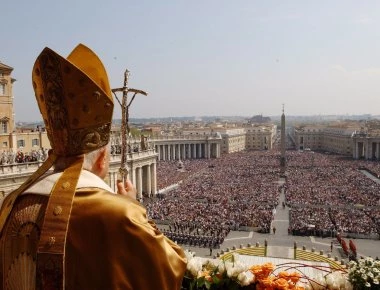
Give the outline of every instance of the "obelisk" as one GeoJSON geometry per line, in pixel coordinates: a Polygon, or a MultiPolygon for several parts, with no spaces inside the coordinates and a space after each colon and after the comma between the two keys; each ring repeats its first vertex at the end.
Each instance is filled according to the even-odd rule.
{"type": "Polygon", "coordinates": [[[284,104],[283,106],[281,120],[281,150],[280,165],[281,175],[285,174],[286,169],[286,165],[285,148],[285,137],[286,139],[285,132],[285,119],[284,108],[284,104]]]}

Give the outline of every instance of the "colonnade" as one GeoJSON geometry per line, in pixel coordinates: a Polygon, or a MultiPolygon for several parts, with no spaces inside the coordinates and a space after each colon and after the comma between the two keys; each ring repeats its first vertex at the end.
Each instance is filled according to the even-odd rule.
{"type": "MultiPolygon", "coordinates": [[[[157,191],[156,169],[157,155],[153,149],[146,150],[146,151],[128,154],[127,165],[129,172],[129,178],[137,190],[137,196],[140,200],[144,196],[152,196],[156,195],[157,191]]],[[[3,194],[7,194],[18,187],[35,171],[41,166],[42,162],[34,162],[32,163],[28,163],[4,165],[0,166],[0,182],[1,186],[0,193],[0,200],[3,194]]],[[[111,155],[109,170],[107,177],[105,179],[106,183],[116,192],[117,190],[116,183],[120,166],[121,159],[121,155],[111,155]]]]}
{"type": "MultiPolygon", "coordinates": [[[[201,138],[188,138],[180,140],[156,140],[148,145],[146,151],[139,147],[127,154],[127,166],[129,170],[129,178],[136,188],[138,200],[146,196],[153,196],[157,194],[156,164],[157,160],[178,160],[208,158],[219,158],[221,153],[221,138],[215,138],[215,140],[198,140],[201,138]]],[[[11,174],[2,174],[8,176],[0,176],[0,180],[3,185],[4,192],[7,193],[16,188],[34,171],[32,170],[27,170],[29,166],[39,167],[35,165],[26,164],[18,165],[18,172],[13,172],[13,165],[9,168],[3,166],[2,171],[11,174]],[[21,166],[28,172],[25,174],[21,174],[21,166]]],[[[115,192],[117,191],[116,183],[120,166],[121,158],[120,153],[115,151],[111,156],[108,176],[106,177],[106,181],[115,192]]],[[[114,147],[121,146],[114,142],[114,147]]]]}
{"type": "MultiPolygon", "coordinates": [[[[143,196],[155,196],[157,192],[157,186],[156,173],[157,167],[156,165],[157,155],[153,149],[138,152],[127,155],[127,159],[128,177],[131,181],[135,187],[137,191],[137,198],[141,200],[143,196]]],[[[115,155],[111,156],[109,172],[107,178],[108,183],[115,192],[117,191],[116,183],[118,176],[120,165],[121,155],[115,155]]]]}
{"type": "Polygon", "coordinates": [[[175,160],[196,159],[207,158],[205,159],[216,158],[220,157],[220,143],[166,143],[164,144],[156,144],[155,147],[156,153],[158,153],[158,160],[175,160]]]}
{"type": "Polygon", "coordinates": [[[369,160],[380,160],[380,138],[362,138],[358,139],[355,139],[354,142],[353,158],[355,159],[359,159],[363,158],[369,160]]]}
{"type": "MultiPolygon", "coordinates": [[[[137,194],[137,198],[143,198],[143,194],[150,197],[156,195],[157,191],[156,168],[156,163],[152,163],[150,164],[134,166],[129,170],[129,178],[133,184],[136,188],[137,194]]],[[[117,170],[113,170],[108,173],[108,180],[111,187],[115,192],[117,191],[116,184],[118,173],[118,167],[117,170]]]]}

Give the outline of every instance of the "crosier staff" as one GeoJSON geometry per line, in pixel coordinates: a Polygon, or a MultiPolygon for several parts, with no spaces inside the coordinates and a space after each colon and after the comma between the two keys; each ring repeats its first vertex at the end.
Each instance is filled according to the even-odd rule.
{"type": "Polygon", "coordinates": [[[128,142],[127,138],[130,132],[129,121],[129,109],[134,99],[137,94],[141,94],[147,96],[147,93],[144,91],[131,88],[128,87],[128,82],[130,74],[129,70],[127,68],[124,74],[124,84],[122,88],[111,89],[114,95],[120,105],[122,110],[121,125],[121,138],[122,142],[121,153],[121,163],[119,171],[120,176],[122,181],[125,182],[128,176],[127,159],[127,155],[128,153],[127,148],[128,142]],[[122,92],[122,101],[121,103],[116,94],[118,92],[122,92]],[[128,94],[130,92],[134,94],[131,99],[128,103],[128,94]]]}

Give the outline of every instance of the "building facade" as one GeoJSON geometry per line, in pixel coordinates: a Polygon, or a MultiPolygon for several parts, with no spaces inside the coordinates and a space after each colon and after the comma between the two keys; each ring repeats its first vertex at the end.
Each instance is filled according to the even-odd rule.
{"type": "Polygon", "coordinates": [[[308,149],[318,151],[325,151],[344,155],[351,156],[353,152],[353,146],[352,135],[355,130],[355,127],[331,127],[320,125],[311,125],[302,127],[295,128],[294,133],[294,138],[297,150],[303,150],[308,149]]]}
{"type": "Polygon", "coordinates": [[[3,148],[15,147],[18,144],[15,144],[16,140],[13,136],[9,135],[14,131],[15,127],[13,104],[13,83],[16,81],[11,75],[13,68],[7,65],[0,62],[0,143],[3,148]]]}
{"type": "Polygon", "coordinates": [[[380,160],[380,120],[372,120],[366,122],[364,126],[357,130],[352,134],[353,144],[353,158],[357,159],[380,160]]]}
{"type": "Polygon", "coordinates": [[[303,150],[307,149],[319,151],[325,151],[348,156],[351,156],[355,159],[380,160],[380,121],[376,120],[370,120],[372,121],[359,122],[351,122],[343,123],[338,125],[334,124],[328,125],[311,125],[295,128],[294,133],[294,138],[297,150],[303,150]]]}
{"type": "Polygon", "coordinates": [[[248,124],[244,126],[246,137],[245,149],[250,150],[269,150],[273,149],[274,144],[277,137],[277,126],[273,124],[248,124]]]}
{"type": "Polygon", "coordinates": [[[220,149],[221,139],[220,135],[214,134],[215,135],[195,136],[168,136],[156,137],[149,141],[154,144],[155,151],[156,151],[158,155],[158,160],[174,160],[197,159],[202,159],[219,158],[221,153],[220,149]]]}

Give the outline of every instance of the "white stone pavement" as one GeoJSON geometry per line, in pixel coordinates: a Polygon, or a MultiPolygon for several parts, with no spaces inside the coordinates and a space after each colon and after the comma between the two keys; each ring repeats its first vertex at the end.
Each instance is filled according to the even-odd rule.
{"type": "MultiPolygon", "coordinates": [[[[284,189],[282,189],[279,198],[279,202],[275,212],[274,218],[271,225],[271,234],[273,235],[273,239],[279,238],[288,237],[289,219],[289,210],[287,207],[283,208],[283,202],[285,205],[285,198],[284,189]]],[[[268,245],[267,252],[267,256],[273,257],[284,258],[293,258],[294,254],[293,247],[278,246],[268,245]]],[[[282,178],[279,183],[285,183],[282,178]]]]}

